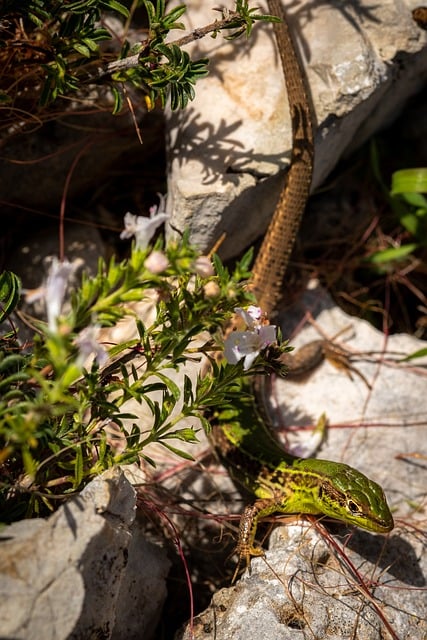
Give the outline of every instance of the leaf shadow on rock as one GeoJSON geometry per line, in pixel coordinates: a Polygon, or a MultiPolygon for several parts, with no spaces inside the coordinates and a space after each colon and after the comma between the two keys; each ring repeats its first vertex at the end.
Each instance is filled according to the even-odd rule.
{"type": "Polygon", "coordinates": [[[85,504],[80,495],[75,495],[71,503],[65,503],[63,506],[63,511],[65,519],[74,538],[77,538],[79,524],[75,515],[74,512],[77,509],[83,513],[85,509],[85,504]]]}
{"type": "Polygon", "coordinates": [[[248,149],[238,137],[233,137],[243,125],[243,121],[239,119],[231,123],[222,119],[217,126],[206,119],[192,107],[188,107],[185,112],[172,116],[172,129],[178,132],[173,140],[169,139],[169,163],[176,161],[180,166],[191,161],[198,161],[200,165],[200,171],[203,176],[202,184],[210,184],[216,181],[221,175],[223,181],[227,180],[230,173],[249,173],[257,178],[265,178],[267,174],[257,174],[247,166],[249,162],[268,163],[272,165],[285,165],[290,153],[268,154],[256,153],[252,148],[248,149]]]}

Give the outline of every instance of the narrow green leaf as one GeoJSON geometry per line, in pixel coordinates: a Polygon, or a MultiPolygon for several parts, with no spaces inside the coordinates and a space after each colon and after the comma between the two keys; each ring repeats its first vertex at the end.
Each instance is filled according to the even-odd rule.
{"type": "Polygon", "coordinates": [[[399,219],[402,226],[413,235],[416,236],[418,231],[419,225],[419,218],[414,214],[408,213],[402,215],[399,219]]]}
{"type": "Polygon", "coordinates": [[[173,453],[184,459],[194,461],[194,458],[188,453],[184,451],[174,447],[168,443],[162,440],[161,443],[162,445],[173,453]]]}
{"type": "Polygon", "coordinates": [[[74,481],[73,485],[75,489],[79,488],[82,482],[84,473],[84,467],[82,445],[77,445],[74,450],[75,454],[74,467],[74,481]]]}
{"type": "Polygon", "coordinates": [[[0,322],[3,322],[6,317],[13,311],[19,302],[21,283],[17,275],[10,271],[4,271],[0,276],[0,322]]]}
{"type": "Polygon", "coordinates": [[[200,414],[199,418],[205,433],[209,434],[211,432],[212,428],[212,426],[208,419],[205,416],[201,415],[200,414]]]}
{"type": "Polygon", "coordinates": [[[154,7],[153,3],[148,0],[143,0],[144,5],[146,10],[149,23],[151,29],[151,25],[156,21],[156,11],[154,7]]]}
{"type": "Polygon", "coordinates": [[[184,405],[187,406],[193,404],[194,400],[193,386],[192,381],[190,377],[186,375],[184,375],[184,380],[183,399],[184,405]]]}
{"type": "Polygon", "coordinates": [[[427,193],[427,168],[414,168],[412,169],[405,169],[394,172],[392,177],[391,195],[413,193],[427,193]]]}
{"type": "MultiPolygon", "coordinates": [[[[169,12],[165,17],[168,23],[172,23],[179,19],[186,11],[186,6],[184,5],[179,5],[179,6],[169,12]]],[[[176,28],[178,27],[173,27],[176,28]]]]}
{"type": "Polygon", "coordinates": [[[411,354],[408,355],[400,361],[403,361],[401,362],[408,361],[427,356],[427,348],[423,348],[421,349],[416,351],[411,354]]]}
{"type": "Polygon", "coordinates": [[[185,442],[189,442],[194,443],[199,442],[195,431],[191,428],[184,428],[169,432],[164,436],[168,439],[171,438],[175,438],[185,442]]]}
{"type": "Polygon", "coordinates": [[[64,373],[61,379],[61,386],[63,389],[67,389],[80,378],[82,372],[80,368],[75,363],[70,363],[64,373]]]}
{"type": "Polygon", "coordinates": [[[157,466],[154,460],[143,452],[140,452],[139,455],[142,458],[149,464],[154,468],[157,466]]]}
{"type": "Polygon", "coordinates": [[[21,450],[24,469],[26,474],[31,477],[34,477],[35,473],[36,473],[37,465],[29,449],[28,445],[24,445],[21,450]]]}
{"type": "Polygon", "coordinates": [[[74,43],[73,46],[74,50],[81,54],[83,57],[90,58],[91,54],[91,52],[89,48],[81,43],[74,43]]]}
{"type": "Polygon", "coordinates": [[[382,264],[387,263],[393,261],[400,260],[411,254],[419,246],[415,243],[412,243],[404,245],[400,247],[384,249],[384,250],[376,252],[367,258],[366,261],[375,264],[382,264]]]}
{"type": "Polygon", "coordinates": [[[15,384],[19,382],[25,382],[29,377],[27,373],[23,372],[20,372],[12,374],[0,381],[0,390],[4,388],[6,389],[13,384],[15,384]]]}
{"type": "Polygon", "coordinates": [[[129,15],[129,10],[122,4],[116,0],[105,0],[102,2],[100,2],[100,5],[105,7],[106,8],[119,13],[125,17],[126,18],[128,18],[130,14],[129,15]]]}
{"type": "Polygon", "coordinates": [[[427,210],[427,200],[421,193],[413,192],[409,192],[407,193],[403,193],[402,196],[407,203],[415,207],[417,207],[424,211],[424,214],[427,210]]]}
{"type": "Polygon", "coordinates": [[[86,46],[92,53],[96,53],[99,49],[99,47],[97,43],[91,38],[83,38],[83,42],[86,46]]]}
{"type": "Polygon", "coordinates": [[[177,384],[174,382],[167,376],[157,371],[156,371],[155,375],[162,381],[172,396],[176,403],[178,401],[181,395],[181,391],[177,384]]]}

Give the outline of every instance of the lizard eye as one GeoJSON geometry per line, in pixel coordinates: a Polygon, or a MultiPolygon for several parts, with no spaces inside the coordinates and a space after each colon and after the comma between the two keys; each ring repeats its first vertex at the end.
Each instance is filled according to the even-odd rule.
{"type": "Polygon", "coordinates": [[[348,500],[347,502],[347,506],[349,510],[350,510],[352,514],[356,514],[360,512],[358,505],[352,500],[348,500]]]}

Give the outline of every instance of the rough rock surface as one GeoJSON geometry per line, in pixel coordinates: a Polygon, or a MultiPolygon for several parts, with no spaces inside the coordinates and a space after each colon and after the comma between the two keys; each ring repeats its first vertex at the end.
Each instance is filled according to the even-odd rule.
{"type": "MultiPolygon", "coordinates": [[[[224,231],[227,235],[220,252],[224,258],[236,255],[253,242],[266,228],[283,182],[277,170],[288,165],[291,146],[291,126],[284,82],[271,27],[258,24],[247,44],[243,39],[228,43],[220,36],[214,40],[206,38],[192,45],[193,57],[210,56],[210,75],[198,84],[196,100],[183,112],[170,119],[170,142],[169,207],[173,215],[172,224],[179,229],[189,228],[194,241],[203,249],[211,248],[224,231]]],[[[377,130],[395,118],[407,99],[425,84],[427,76],[427,32],[421,30],[412,19],[411,10],[419,4],[416,0],[389,0],[374,4],[365,0],[357,3],[320,3],[315,6],[305,3],[289,3],[288,15],[304,62],[317,122],[315,170],[313,189],[323,181],[344,153],[358,146],[377,130]]],[[[186,18],[191,28],[204,25],[219,17],[212,10],[211,2],[192,0],[186,3],[188,10],[186,18]]],[[[229,0],[224,4],[231,9],[235,4],[229,0]]],[[[266,3],[259,3],[262,9],[266,10],[266,3]]]]}
{"type": "Polygon", "coordinates": [[[364,533],[358,532],[348,539],[345,530],[340,530],[340,536],[334,541],[307,523],[278,527],[270,539],[270,549],[265,558],[253,559],[251,575],[246,574],[234,588],[224,589],[214,595],[210,608],[195,618],[192,631],[189,626],[180,639],[227,640],[246,640],[251,637],[261,640],[286,640],[320,638],[324,640],[340,640],[344,638],[356,638],[360,640],[381,640],[385,637],[420,640],[426,637],[426,602],[421,590],[420,567],[421,544],[415,534],[411,535],[411,547],[398,536],[387,539],[378,536],[372,543],[364,533]],[[400,572],[404,563],[412,563],[415,570],[411,580],[402,581],[400,572]],[[399,554],[405,556],[405,561],[398,560],[399,554]],[[394,632],[394,636],[386,634],[385,630],[394,632]]]}
{"type": "Polygon", "coordinates": [[[135,522],[135,491],[119,469],[114,469],[93,480],[80,495],[66,504],[47,520],[25,520],[2,529],[0,537],[0,633],[3,640],[88,640],[92,638],[151,638],[165,595],[164,580],[170,565],[159,548],[143,540],[135,522]]]}
{"type": "MultiPolygon", "coordinates": [[[[339,338],[341,345],[350,351],[354,368],[364,376],[365,380],[354,372],[350,376],[326,361],[305,380],[275,379],[271,381],[272,410],[277,416],[278,437],[285,434],[287,447],[299,454],[297,447],[308,446],[313,425],[324,411],[329,421],[327,438],[316,455],[321,458],[340,461],[354,466],[383,486],[395,519],[395,529],[387,536],[379,536],[337,524],[327,530],[334,533],[334,542],[310,528],[287,525],[274,532],[269,541],[268,564],[262,559],[252,559],[252,575],[244,577],[235,587],[215,595],[210,607],[194,620],[195,638],[245,639],[251,636],[264,640],[310,639],[314,637],[329,639],[356,637],[360,640],[380,640],[385,637],[424,640],[427,634],[425,589],[427,580],[427,568],[423,534],[425,530],[427,505],[426,468],[422,461],[425,450],[426,403],[425,376],[426,357],[406,362],[401,361],[405,356],[425,347],[425,343],[405,335],[385,336],[366,322],[348,316],[334,305],[324,291],[314,285],[303,298],[288,311],[281,322],[283,335],[288,336],[304,315],[310,313],[316,324],[306,326],[290,342],[297,347],[319,337],[319,331],[330,337],[347,328],[339,338]],[[396,636],[386,635],[391,628],[396,636]]],[[[235,510],[241,510],[240,502],[234,499],[235,510]]],[[[190,638],[190,626],[182,638],[190,638]]]]}

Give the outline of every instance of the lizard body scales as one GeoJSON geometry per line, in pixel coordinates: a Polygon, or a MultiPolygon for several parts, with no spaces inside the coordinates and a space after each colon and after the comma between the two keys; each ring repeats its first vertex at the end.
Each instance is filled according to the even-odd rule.
{"type": "MultiPolygon", "coordinates": [[[[237,550],[240,561],[245,558],[247,566],[251,556],[264,554],[254,543],[258,519],[273,513],[321,513],[378,533],[385,533],[393,529],[393,519],[384,494],[379,485],[348,465],[325,460],[297,458],[286,452],[272,439],[262,413],[251,398],[243,394],[234,401],[235,409],[239,405],[239,420],[213,428],[212,438],[220,457],[236,482],[255,495],[255,503],[246,507],[241,518],[237,550]]],[[[280,297],[283,280],[308,198],[312,177],[314,153],[313,122],[304,73],[300,65],[287,22],[279,0],[268,0],[270,12],[282,19],[274,25],[276,37],[287,88],[292,127],[292,153],[289,171],[274,213],[253,268],[252,287],[262,311],[270,315],[275,311],[280,297]]],[[[258,407],[262,409],[262,398],[258,396],[258,407]]],[[[257,396],[257,379],[253,388],[257,396]]]]}
{"type": "Polygon", "coordinates": [[[289,171],[275,210],[253,268],[252,285],[259,305],[265,313],[270,314],[274,311],[280,298],[281,287],[308,197],[311,183],[314,157],[313,120],[304,73],[298,57],[280,0],[268,0],[269,9],[271,13],[281,18],[281,22],[274,24],[276,38],[287,89],[292,127],[292,153],[289,171]]]}

